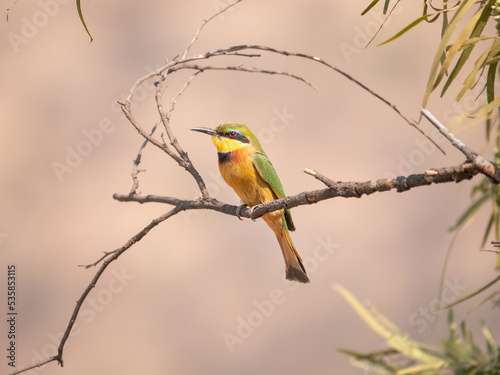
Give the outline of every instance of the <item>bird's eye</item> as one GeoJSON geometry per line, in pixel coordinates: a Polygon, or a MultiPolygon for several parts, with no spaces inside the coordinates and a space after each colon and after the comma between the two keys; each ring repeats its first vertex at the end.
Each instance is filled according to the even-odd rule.
{"type": "Polygon", "coordinates": [[[229,133],[229,134],[230,137],[234,137],[238,134],[236,132],[232,131],[230,132],[229,133]]]}

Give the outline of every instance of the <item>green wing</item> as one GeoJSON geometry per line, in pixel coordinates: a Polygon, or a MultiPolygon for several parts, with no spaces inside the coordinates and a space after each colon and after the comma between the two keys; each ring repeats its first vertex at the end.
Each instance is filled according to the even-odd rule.
{"type": "MultiPolygon", "coordinates": [[[[253,158],[254,165],[261,178],[269,184],[275,195],[277,199],[286,197],[284,189],[276,171],[270,161],[265,154],[255,152],[253,158]]],[[[290,231],[294,231],[295,227],[291,215],[290,210],[286,209],[284,214],[287,226],[290,231]]]]}

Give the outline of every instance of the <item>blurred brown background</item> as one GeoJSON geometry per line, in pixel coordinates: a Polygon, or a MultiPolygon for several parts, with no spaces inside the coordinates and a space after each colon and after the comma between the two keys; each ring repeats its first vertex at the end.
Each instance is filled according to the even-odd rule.
{"type": "MultiPolygon", "coordinates": [[[[30,374],[230,374],[235,373],[288,374],[360,374],[336,348],[343,347],[361,351],[380,350],[386,346],[355,314],[331,286],[340,283],[363,301],[367,300],[414,339],[434,343],[447,333],[445,313],[428,313],[436,301],[443,263],[452,237],[447,231],[470,202],[470,190],[478,178],[471,182],[421,188],[402,194],[391,192],[355,199],[336,199],[293,210],[297,231],[291,236],[309,271],[311,284],[298,287],[284,280],[284,266],[278,243],[266,225],[206,211],[182,213],[158,227],[109,267],[87,300],[65,349],[63,370],[53,363],[30,374]]],[[[111,195],[130,191],[132,162],[142,141],[115,104],[138,78],[184,51],[201,22],[229,1],[82,2],[85,18],[95,40],[90,44],[72,1],[36,1],[15,3],[8,22],[2,20],[0,109],[3,116],[0,137],[2,187],[0,227],[1,280],[6,280],[7,264],[17,264],[17,366],[21,367],[53,354],[77,300],[96,270],[76,267],[96,260],[105,251],[116,249],[169,207],[158,204],[119,203],[111,195]],[[76,150],[84,155],[69,167],[66,159],[76,150]],[[69,170],[56,174],[54,163],[65,164],[69,170]],[[89,133],[95,136],[93,146],[85,148],[89,133]]],[[[305,167],[315,169],[338,181],[362,181],[420,172],[428,168],[458,164],[464,157],[444,141],[440,143],[448,155],[442,155],[386,106],[338,74],[310,61],[267,55],[262,59],[241,59],[245,64],[301,74],[318,88],[317,92],[297,81],[284,77],[234,72],[206,72],[196,79],[177,105],[172,118],[172,128],[216,198],[237,205],[238,197],[220,181],[215,152],[209,138],[187,130],[195,126],[214,126],[222,122],[244,122],[256,132],[279,173],[288,195],[324,186],[302,172],[305,167]]],[[[408,116],[417,117],[431,61],[438,43],[440,24],[424,25],[385,47],[363,46],[381,23],[380,8],[361,18],[360,13],[369,2],[245,1],[209,23],[191,53],[195,54],[239,44],[260,44],[319,56],[357,78],[399,107],[408,116]]],[[[485,210],[457,241],[448,271],[447,298],[454,301],[493,279],[494,254],[477,251],[489,213],[485,210]]],[[[193,179],[159,151],[149,146],[144,153],[140,189],[144,193],[192,199],[198,195],[193,179]]],[[[405,2],[376,39],[379,44],[416,18],[421,10],[419,2],[405,2]]],[[[433,94],[428,108],[443,121],[459,113],[451,93],[442,100],[433,94]]],[[[158,118],[150,91],[136,107],[140,123],[148,130],[158,118]]],[[[482,127],[460,132],[460,138],[487,156],[482,127]]],[[[467,317],[478,337],[481,318],[493,323],[495,313],[486,305],[467,317]]],[[[165,98],[174,96],[192,71],[172,75],[165,98]]],[[[2,348],[8,347],[6,314],[0,326],[2,348]]],[[[456,319],[462,319],[475,301],[456,308],[456,319]]],[[[6,311],[5,283],[0,288],[1,311],[6,311]]],[[[211,64],[227,65],[238,60],[212,59],[211,64]]],[[[475,93],[466,95],[465,109],[472,105],[475,93]]],[[[0,373],[11,372],[3,355],[0,373]]],[[[422,128],[432,135],[433,129],[423,122],[422,128]]],[[[499,325],[490,327],[499,335],[499,325]]]]}

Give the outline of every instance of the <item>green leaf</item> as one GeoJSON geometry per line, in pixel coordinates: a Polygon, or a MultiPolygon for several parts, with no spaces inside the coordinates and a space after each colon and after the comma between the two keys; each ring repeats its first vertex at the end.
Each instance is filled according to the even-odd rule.
{"type": "Polygon", "coordinates": [[[487,348],[488,354],[490,358],[490,359],[494,359],[496,356],[496,344],[492,334],[490,330],[484,322],[482,324],[482,332],[484,337],[485,337],[487,348]]]}
{"type": "Polygon", "coordinates": [[[390,1],[391,0],[386,0],[384,5],[383,12],[384,16],[387,12],[388,8],[390,1]]]}
{"type": "Polygon", "coordinates": [[[417,365],[409,367],[405,368],[407,369],[397,371],[396,375],[408,375],[412,374],[413,375],[427,372],[433,374],[437,374],[436,370],[438,370],[442,368],[443,367],[443,363],[439,362],[434,362],[436,363],[429,363],[417,365]]]}
{"type": "Polygon", "coordinates": [[[380,0],[373,0],[369,5],[361,14],[362,16],[364,15],[376,5],[380,0]]]}
{"type": "Polygon", "coordinates": [[[475,4],[475,1],[470,0],[468,1],[462,1],[458,7],[446,29],[444,33],[435,55],[430,71],[426,89],[424,95],[422,102],[422,107],[426,108],[427,103],[431,93],[434,89],[435,84],[441,57],[446,50],[448,43],[455,31],[457,25],[465,15],[470,8],[475,4]]]}
{"type": "MultiPolygon", "coordinates": [[[[339,348],[338,351],[344,354],[349,355],[353,357],[358,361],[366,361],[375,367],[379,367],[387,371],[395,372],[399,369],[396,366],[386,363],[382,357],[387,356],[398,354],[398,352],[392,349],[384,350],[382,351],[365,354],[351,350],[342,348],[339,348]]],[[[364,368],[367,366],[358,366],[364,368]]]]}
{"type": "Polygon", "coordinates": [[[490,287],[500,280],[500,275],[485,285],[474,292],[454,302],[439,309],[440,310],[442,310],[455,306],[460,303],[473,297],[474,297],[490,287]]]}
{"type": "Polygon", "coordinates": [[[420,23],[424,20],[431,16],[431,14],[427,14],[420,17],[404,28],[399,32],[392,37],[383,42],[378,45],[379,46],[386,44],[398,38],[414,27],[420,23]]]}
{"type": "Polygon", "coordinates": [[[491,14],[491,6],[494,4],[495,0],[490,0],[487,5],[483,9],[481,15],[476,23],[472,32],[469,39],[464,42],[462,46],[464,50],[447,80],[444,86],[442,91],[441,96],[443,96],[448,87],[458,74],[471,54],[474,47],[477,42],[483,40],[481,34],[488,21],[491,14]]]}
{"type": "Polygon", "coordinates": [[[341,294],[356,312],[365,322],[371,329],[385,339],[388,345],[395,350],[403,354],[409,358],[427,364],[438,364],[442,366],[447,362],[444,358],[425,349],[423,344],[413,341],[405,334],[404,334],[391,323],[389,328],[384,323],[387,319],[369,311],[348,291],[344,288],[338,285],[334,285],[333,289],[341,294]]]}
{"type": "Polygon", "coordinates": [[[455,225],[449,229],[450,232],[456,230],[466,223],[468,220],[473,218],[474,216],[489,197],[489,193],[484,193],[481,197],[471,204],[464,214],[460,217],[455,225]]]}
{"type": "Polygon", "coordinates": [[[487,59],[486,64],[488,64],[491,62],[495,61],[498,56],[500,53],[500,38],[496,38],[493,42],[490,50],[490,54],[487,59]]]}
{"type": "Polygon", "coordinates": [[[79,17],[86,31],[90,38],[90,42],[94,41],[93,40],[93,38],[89,31],[85,22],[83,16],[81,8],[80,0],[76,0],[76,4],[79,17]]]}
{"type": "Polygon", "coordinates": [[[487,239],[491,231],[493,223],[494,223],[494,215],[492,214],[489,219],[488,224],[485,231],[481,245],[481,247],[484,247],[486,244],[487,239]]]}
{"type": "Polygon", "coordinates": [[[452,128],[462,121],[466,118],[480,118],[484,116],[488,115],[494,110],[500,106],[500,97],[497,97],[490,103],[481,107],[475,111],[471,113],[472,112],[462,114],[458,116],[454,117],[454,119],[447,124],[448,128],[452,128]]]}
{"type": "MultiPolygon", "coordinates": [[[[497,60],[490,64],[488,70],[486,86],[487,100],[490,104],[494,99],[495,95],[494,90],[495,79],[497,66],[499,61],[497,60]]],[[[486,124],[486,137],[487,141],[489,140],[492,127],[491,119],[488,117],[486,124]]],[[[499,110],[500,113],[500,107],[499,110]]]]}
{"type": "Polygon", "coordinates": [[[475,343],[473,339],[472,334],[465,321],[462,321],[461,325],[462,337],[463,335],[465,341],[469,347],[471,355],[475,360],[479,362],[484,361],[484,356],[480,349],[475,343]]]}
{"type": "MultiPolygon", "coordinates": [[[[472,31],[478,20],[481,14],[482,13],[478,11],[469,21],[466,25],[461,32],[453,45],[448,49],[446,58],[442,65],[440,70],[437,76],[433,86],[433,90],[437,87],[448,70],[448,68],[451,64],[457,53],[461,50],[463,45],[466,40],[468,40],[467,36],[472,33],[472,31]]],[[[449,78],[447,83],[444,87],[441,93],[442,97],[451,83],[454,77],[450,76],[451,80],[449,78]]],[[[464,60],[462,64],[466,62],[464,60]]]]}
{"type": "Polygon", "coordinates": [[[463,96],[467,90],[471,89],[474,85],[476,81],[476,75],[479,70],[480,69],[484,66],[484,62],[485,62],[489,54],[491,47],[487,48],[483,53],[476,61],[473,68],[466,79],[465,80],[462,88],[456,98],[458,102],[463,96]]]}
{"type": "Polygon", "coordinates": [[[476,112],[475,117],[480,117],[484,116],[488,114],[498,107],[500,106],[500,97],[497,97],[491,102],[489,104],[482,107],[476,112]]]}

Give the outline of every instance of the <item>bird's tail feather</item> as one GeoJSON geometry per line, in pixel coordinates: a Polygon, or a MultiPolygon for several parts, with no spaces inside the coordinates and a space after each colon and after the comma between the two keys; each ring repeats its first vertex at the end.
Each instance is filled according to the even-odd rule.
{"type": "Polygon", "coordinates": [[[277,238],[279,243],[285,260],[286,268],[286,279],[290,280],[294,280],[303,283],[308,283],[309,279],[307,275],[301,259],[294,246],[289,235],[288,231],[284,225],[281,232],[277,234],[277,238]]]}

